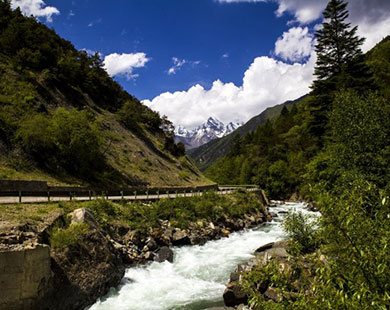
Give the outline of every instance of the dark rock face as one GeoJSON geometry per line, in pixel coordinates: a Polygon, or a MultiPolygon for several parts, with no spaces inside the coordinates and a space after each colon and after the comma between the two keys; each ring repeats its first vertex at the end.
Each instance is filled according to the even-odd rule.
{"type": "Polygon", "coordinates": [[[255,253],[259,253],[264,252],[264,251],[269,249],[273,247],[274,243],[275,242],[271,242],[271,243],[266,244],[258,248],[255,252],[255,253]]]}
{"type": "MultiPolygon", "coordinates": [[[[255,257],[245,264],[239,264],[236,268],[235,272],[231,273],[229,282],[223,295],[224,301],[226,306],[234,307],[243,304],[247,304],[248,300],[248,296],[243,292],[240,283],[242,276],[242,272],[249,271],[258,266],[264,266],[272,259],[276,259],[287,266],[288,255],[285,249],[287,244],[285,241],[279,241],[266,244],[257,249],[255,253],[255,257]]],[[[269,287],[269,283],[266,279],[258,284],[258,289],[266,298],[278,301],[280,297],[276,293],[276,291],[269,287]]]]}
{"type": "MultiPolygon", "coordinates": [[[[61,310],[71,310],[82,309],[96,301],[100,297],[108,293],[110,288],[119,284],[124,275],[125,267],[124,263],[121,258],[121,254],[104,232],[98,225],[90,225],[90,229],[77,244],[71,246],[64,250],[51,249],[53,279],[52,280],[52,290],[43,297],[39,306],[40,310],[52,309],[61,310]]],[[[89,218],[86,222],[93,220],[89,218]]]]}
{"type": "Polygon", "coordinates": [[[164,246],[160,248],[156,254],[155,261],[159,262],[168,261],[172,263],[173,261],[173,252],[169,247],[165,246],[164,246]]]}
{"type": "Polygon", "coordinates": [[[248,300],[248,296],[242,290],[240,286],[236,283],[232,282],[233,283],[229,283],[223,295],[224,302],[226,306],[231,307],[237,306],[241,304],[246,304],[248,300]]]}

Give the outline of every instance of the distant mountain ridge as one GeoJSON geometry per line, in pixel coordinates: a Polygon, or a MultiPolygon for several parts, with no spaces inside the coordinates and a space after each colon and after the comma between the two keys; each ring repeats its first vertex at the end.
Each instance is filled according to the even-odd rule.
{"type": "Polygon", "coordinates": [[[210,166],[218,159],[226,155],[229,151],[236,135],[244,135],[251,131],[253,131],[260,125],[264,123],[269,119],[272,119],[281,113],[283,106],[289,107],[294,104],[297,103],[306,97],[306,95],[295,100],[285,102],[276,106],[268,108],[258,115],[254,117],[231,133],[226,135],[221,138],[214,139],[207,143],[196,148],[189,149],[187,153],[193,158],[198,168],[202,171],[206,170],[210,166]]]}
{"type": "Polygon", "coordinates": [[[187,149],[195,148],[207,143],[215,139],[223,137],[230,134],[243,125],[243,123],[237,122],[231,122],[225,126],[225,124],[217,119],[210,116],[207,121],[193,130],[189,130],[182,126],[178,126],[175,132],[175,138],[176,142],[183,142],[187,149]]]}

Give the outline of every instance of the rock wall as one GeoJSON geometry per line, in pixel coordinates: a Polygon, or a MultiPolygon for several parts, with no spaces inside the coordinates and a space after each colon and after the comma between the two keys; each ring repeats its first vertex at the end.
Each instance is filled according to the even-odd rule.
{"type": "Polygon", "coordinates": [[[0,310],[14,310],[37,309],[37,304],[49,288],[50,278],[51,280],[50,250],[48,246],[44,245],[38,245],[28,248],[21,246],[17,246],[0,251],[0,310]]]}

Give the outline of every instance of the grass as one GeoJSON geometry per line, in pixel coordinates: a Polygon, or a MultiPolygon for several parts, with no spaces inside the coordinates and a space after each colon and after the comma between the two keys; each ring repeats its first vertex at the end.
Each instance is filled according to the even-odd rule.
{"type": "Polygon", "coordinates": [[[104,227],[115,225],[126,226],[133,230],[137,230],[145,232],[150,228],[161,227],[161,221],[169,220],[173,226],[185,229],[191,224],[199,222],[216,222],[227,216],[234,219],[244,218],[246,215],[264,210],[264,208],[257,196],[253,193],[242,193],[238,192],[231,195],[219,195],[214,192],[207,192],[203,196],[189,197],[181,197],[174,199],[163,199],[150,204],[129,202],[115,203],[102,199],[85,202],[69,202],[20,205],[16,204],[8,205],[0,205],[0,222],[9,224],[7,226],[29,224],[41,224],[47,220],[59,214],[67,214],[78,208],[84,207],[92,211],[97,221],[104,227]]]}
{"type": "Polygon", "coordinates": [[[68,247],[77,243],[77,242],[83,235],[87,234],[89,229],[89,225],[85,223],[73,223],[66,228],[55,228],[52,232],[50,236],[50,245],[54,248],[59,249],[63,249],[68,247]]]}

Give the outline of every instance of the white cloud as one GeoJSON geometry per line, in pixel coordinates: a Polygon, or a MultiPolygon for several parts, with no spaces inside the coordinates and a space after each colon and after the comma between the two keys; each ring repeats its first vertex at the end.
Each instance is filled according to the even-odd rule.
{"type": "Polygon", "coordinates": [[[183,125],[189,128],[195,127],[212,115],[224,122],[228,122],[235,118],[246,122],[251,117],[261,112],[266,108],[283,102],[287,100],[298,98],[308,92],[313,78],[313,70],[315,62],[315,56],[313,52],[307,63],[301,64],[289,64],[267,57],[257,57],[244,74],[242,86],[237,86],[232,83],[224,83],[219,80],[214,81],[210,90],[198,84],[185,91],[180,91],[172,93],[168,92],[162,94],[151,100],[143,100],[145,104],[165,115],[177,125],[183,125]]]}
{"type": "Polygon", "coordinates": [[[19,7],[23,14],[27,16],[31,16],[32,15],[38,17],[42,17],[46,18],[47,22],[52,22],[52,16],[55,15],[60,14],[59,10],[56,7],[48,6],[47,7],[43,0],[12,0],[11,2],[11,6],[14,10],[15,9],[19,7]]]}
{"type": "Polygon", "coordinates": [[[229,54],[228,53],[224,53],[221,57],[227,59],[225,58],[229,58],[229,54]]]}
{"type": "MultiPolygon", "coordinates": [[[[390,0],[353,0],[348,2],[348,9],[350,13],[350,21],[353,26],[358,25],[359,27],[358,34],[362,37],[368,38],[363,46],[363,51],[367,51],[375,45],[379,41],[390,33],[390,0]]],[[[322,13],[328,2],[328,0],[216,0],[221,3],[246,2],[275,2],[279,4],[276,14],[280,16],[286,13],[292,14],[297,22],[301,24],[308,24],[322,17],[322,13]]]]}
{"type": "Polygon", "coordinates": [[[173,66],[168,69],[167,74],[170,75],[176,74],[179,69],[180,71],[180,68],[187,64],[188,65],[192,65],[190,66],[194,67],[202,62],[200,61],[193,61],[184,59],[180,59],[176,57],[172,57],[172,60],[173,66]]]}
{"type": "Polygon", "coordinates": [[[182,60],[176,57],[172,57],[173,66],[168,70],[168,75],[171,75],[176,74],[176,73],[183,65],[187,63],[188,62],[184,59],[182,59],[182,60]]]}
{"type": "Polygon", "coordinates": [[[278,38],[275,44],[275,54],[285,60],[294,61],[300,61],[310,55],[313,49],[313,35],[309,31],[308,27],[303,28],[301,27],[294,27],[290,28],[288,32],[284,32],[282,37],[278,38]]]}
{"type": "Polygon", "coordinates": [[[137,77],[137,74],[133,74],[133,70],[136,68],[140,68],[145,66],[150,59],[146,57],[146,53],[132,53],[128,54],[124,53],[122,54],[112,53],[114,54],[107,55],[104,59],[104,67],[110,76],[125,75],[127,79],[131,79],[137,77]]]}

